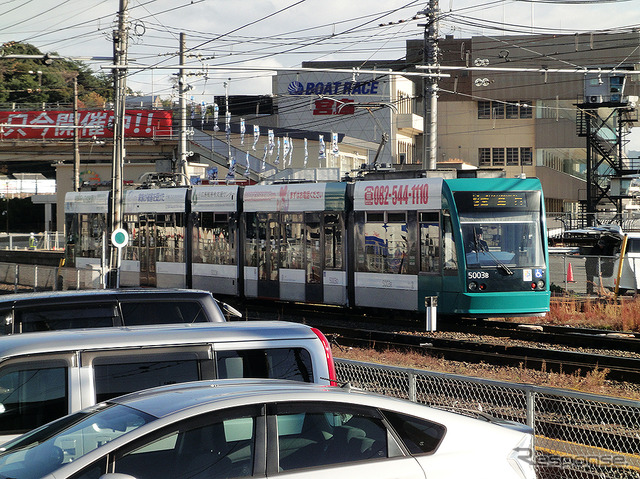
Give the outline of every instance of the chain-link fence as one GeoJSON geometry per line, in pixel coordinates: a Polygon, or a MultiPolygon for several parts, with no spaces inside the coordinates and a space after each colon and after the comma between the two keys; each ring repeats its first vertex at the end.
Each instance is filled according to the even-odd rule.
{"type": "Polygon", "coordinates": [[[615,257],[567,254],[549,254],[549,274],[552,291],[580,294],[607,294],[615,291],[615,282],[617,278],[619,258],[615,257]]]}
{"type": "Polygon", "coordinates": [[[440,408],[473,415],[484,414],[533,426],[536,437],[536,450],[533,458],[539,478],[549,479],[562,478],[640,478],[640,402],[603,397],[570,391],[494,381],[412,369],[407,369],[341,359],[336,359],[338,379],[367,390],[402,398],[440,408]]]}

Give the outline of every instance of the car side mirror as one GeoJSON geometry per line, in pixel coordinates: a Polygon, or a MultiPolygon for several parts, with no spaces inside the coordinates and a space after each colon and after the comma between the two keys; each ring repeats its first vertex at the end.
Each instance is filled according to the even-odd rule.
{"type": "Polygon", "coordinates": [[[227,315],[227,316],[229,320],[231,316],[238,318],[242,318],[243,317],[241,312],[236,309],[228,304],[223,302],[216,299],[219,305],[223,312],[227,315]]]}
{"type": "Polygon", "coordinates": [[[135,477],[127,474],[117,473],[107,473],[100,476],[99,479],[136,479],[135,477]]]}

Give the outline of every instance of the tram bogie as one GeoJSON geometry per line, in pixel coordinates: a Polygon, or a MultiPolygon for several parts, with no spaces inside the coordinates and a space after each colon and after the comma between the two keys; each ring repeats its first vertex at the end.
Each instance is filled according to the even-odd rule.
{"type": "MultiPolygon", "coordinates": [[[[208,290],[215,294],[285,301],[414,312],[425,311],[426,297],[438,296],[438,311],[443,314],[481,317],[542,314],[549,309],[549,289],[544,208],[540,182],[536,179],[463,179],[419,178],[348,183],[312,183],[240,186],[195,186],[188,188],[132,190],[125,193],[125,225],[130,235],[121,270],[121,286],[191,287],[208,290]]],[[[69,193],[65,202],[69,243],[67,247],[68,266],[96,268],[104,257],[108,199],[103,192],[69,193]]]]}

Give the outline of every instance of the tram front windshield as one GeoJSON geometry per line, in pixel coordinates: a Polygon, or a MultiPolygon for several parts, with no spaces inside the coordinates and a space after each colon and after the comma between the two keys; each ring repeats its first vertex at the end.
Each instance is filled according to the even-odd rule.
{"type": "Polygon", "coordinates": [[[545,267],[541,222],[540,193],[535,191],[502,193],[494,192],[458,192],[454,195],[459,214],[466,261],[468,268],[493,268],[502,266],[515,267],[545,267]]]}

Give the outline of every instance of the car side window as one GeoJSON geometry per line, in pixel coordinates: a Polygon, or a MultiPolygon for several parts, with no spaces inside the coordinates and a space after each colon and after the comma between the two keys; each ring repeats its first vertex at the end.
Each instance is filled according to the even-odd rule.
{"type": "Polygon", "coordinates": [[[130,326],[154,324],[172,324],[208,322],[207,317],[200,303],[196,301],[182,301],[175,299],[170,301],[157,301],[151,302],[131,301],[121,302],[121,309],[123,318],[123,322],[126,326],[130,326]]]}
{"type": "Polygon", "coordinates": [[[96,359],[94,363],[96,402],[102,402],[114,397],[142,389],[184,382],[202,380],[200,362],[197,357],[169,357],[162,359],[156,358],[140,358],[136,360],[122,358],[118,364],[113,357],[105,362],[96,359]]]}
{"type": "Polygon", "coordinates": [[[279,471],[287,471],[309,467],[333,465],[351,462],[384,458],[388,457],[388,437],[387,430],[381,418],[370,415],[360,409],[352,409],[348,406],[332,404],[313,406],[308,404],[292,405],[277,405],[276,417],[278,450],[277,462],[279,471]]]}
{"type": "Polygon", "coordinates": [[[93,463],[89,466],[74,474],[67,479],[97,479],[104,474],[106,470],[107,458],[103,456],[100,460],[93,463]]]}
{"type": "Polygon", "coordinates": [[[200,479],[216,479],[251,476],[254,472],[254,460],[256,444],[256,427],[260,418],[260,409],[256,407],[241,407],[224,411],[197,416],[171,426],[148,437],[144,437],[125,449],[116,452],[113,467],[113,472],[131,475],[137,479],[155,479],[162,477],[200,479]]]}
{"type": "Polygon", "coordinates": [[[391,424],[406,446],[411,454],[422,454],[435,452],[444,437],[446,430],[445,426],[431,421],[416,417],[389,411],[384,411],[383,414],[391,424]]]}
{"type": "Polygon", "coordinates": [[[81,328],[112,327],[115,321],[119,321],[117,307],[113,304],[99,304],[68,305],[57,307],[49,307],[38,309],[15,310],[15,332],[31,332],[81,328]]]}
{"type": "Polygon", "coordinates": [[[224,379],[229,378],[272,378],[293,380],[305,382],[313,382],[313,371],[311,357],[308,351],[303,348],[269,348],[265,349],[255,349],[220,351],[216,353],[218,373],[218,378],[224,379]]]}
{"type": "Polygon", "coordinates": [[[0,373],[0,434],[21,434],[56,419],[68,414],[68,378],[67,367],[63,364],[53,367],[45,367],[42,363],[4,368],[0,373]]]}

